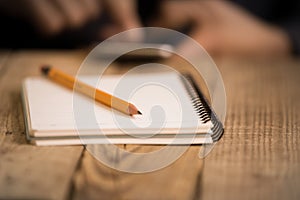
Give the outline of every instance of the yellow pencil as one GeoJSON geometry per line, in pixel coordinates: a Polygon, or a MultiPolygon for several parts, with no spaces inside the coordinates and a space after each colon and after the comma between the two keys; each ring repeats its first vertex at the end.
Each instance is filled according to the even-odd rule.
{"type": "Polygon", "coordinates": [[[103,104],[119,111],[128,115],[131,115],[142,114],[134,105],[117,97],[115,97],[105,92],[95,88],[89,85],[78,80],[76,81],[74,77],[52,67],[47,66],[43,66],[41,69],[42,73],[52,80],[66,87],[75,90],[73,91],[79,92],[89,97],[90,97],[103,104]]]}

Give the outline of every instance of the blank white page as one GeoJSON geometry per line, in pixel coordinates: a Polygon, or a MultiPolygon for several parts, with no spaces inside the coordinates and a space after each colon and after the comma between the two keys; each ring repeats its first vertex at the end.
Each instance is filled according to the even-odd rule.
{"type": "Polygon", "coordinates": [[[98,80],[98,77],[92,76],[81,77],[81,80],[92,85],[97,82],[98,88],[133,103],[144,114],[131,117],[121,113],[94,101],[90,98],[77,93],[73,93],[73,91],[55,83],[43,77],[37,77],[27,78],[24,83],[24,89],[26,94],[31,124],[31,129],[43,132],[54,131],[73,131],[76,129],[90,131],[99,129],[103,132],[109,134],[137,134],[191,132],[206,132],[211,126],[210,122],[203,124],[194,109],[189,96],[179,76],[175,73],[158,73],[154,74],[140,74],[124,76],[104,76],[98,80]]]}

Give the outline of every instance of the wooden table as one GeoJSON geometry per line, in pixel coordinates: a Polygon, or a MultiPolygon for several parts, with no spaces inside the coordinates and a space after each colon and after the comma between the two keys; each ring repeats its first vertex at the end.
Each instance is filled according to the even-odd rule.
{"type": "MultiPolygon", "coordinates": [[[[39,147],[28,144],[25,139],[24,130],[24,122],[20,97],[20,91],[22,80],[28,76],[39,75],[39,66],[45,62],[57,66],[64,67],[64,71],[72,73],[80,64],[86,54],[79,51],[1,51],[0,56],[0,199],[300,199],[300,96],[300,61],[295,59],[276,60],[230,59],[219,59],[218,65],[224,79],[227,96],[227,114],[224,136],[205,160],[198,158],[199,145],[191,146],[185,154],[173,164],[161,170],[144,174],[133,174],[116,171],[102,164],[96,160],[81,146],[49,147],[39,147]]],[[[135,145],[126,147],[129,151],[147,151],[156,147],[135,145]]]]}

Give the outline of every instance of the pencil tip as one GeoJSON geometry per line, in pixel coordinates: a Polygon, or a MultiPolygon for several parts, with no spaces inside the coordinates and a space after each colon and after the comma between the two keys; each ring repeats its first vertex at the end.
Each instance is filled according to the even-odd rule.
{"type": "Polygon", "coordinates": [[[142,115],[142,114],[133,104],[129,103],[129,104],[127,112],[129,115],[142,115]]]}
{"type": "Polygon", "coordinates": [[[41,70],[44,75],[47,75],[51,67],[47,65],[43,66],[42,65],[41,70]]]}

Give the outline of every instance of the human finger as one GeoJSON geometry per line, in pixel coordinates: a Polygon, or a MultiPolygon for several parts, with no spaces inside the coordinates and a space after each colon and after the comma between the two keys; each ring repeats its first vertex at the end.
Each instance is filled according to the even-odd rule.
{"type": "Polygon", "coordinates": [[[64,16],[66,22],[68,27],[74,28],[82,26],[86,21],[89,18],[89,14],[85,8],[84,8],[79,0],[52,0],[53,2],[57,7],[60,11],[62,16],[64,16]]]}
{"type": "Polygon", "coordinates": [[[60,11],[58,10],[56,6],[55,7],[51,1],[52,0],[28,0],[27,3],[27,7],[29,11],[29,20],[32,21],[35,26],[38,30],[40,32],[46,35],[52,35],[57,33],[61,31],[65,25],[64,17],[62,16],[60,11]]]}
{"type": "Polygon", "coordinates": [[[156,19],[153,19],[151,24],[155,26],[165,27],[166,28],[179,29],[184,26],[191,25],[198,25],[201,23],[205,23],[210,20],[211,14],[210,16],[209,10],[204,2],[200,1],[165,1],[161,4],[158,16],[156,19]]]}
{"type": "Polygon", "coordinates": [[[99,16],[101,12],[101,1],[97,0],[78,0],[84,8],[89,15],[90,18],[95,18],[99,16]]]}
{"type": "Polygon", "coordinates": [[[126,30],[127,29],[133,28],[140,27],[141,24],[139,18],[137,14],[136,5],[136,1],[134,0],[104,0],[106,6],[108,10],[109,14],[116,24],[118,25],[122,28],[126,30]]]}
{"type": "MultiPolygon", "coordinates": [[[[107,37],[117,33],[134,28],[141,27],[141,23],[139,18],[137,14],[136,1],[137,0],[121,0],[123,1],[115,0],[104,0],[105,6],[107,7],[109,14],[111,17],[114,23],[108,27],[104,31],[107,37]]],[[[139,30],[134,30],[136,31],[132,31],[125,33],[127,34],[123,34],[124,38],[121,39],[125,41],[140,42],[142,41],[144,37],[143,32],[139,30]]]]}

